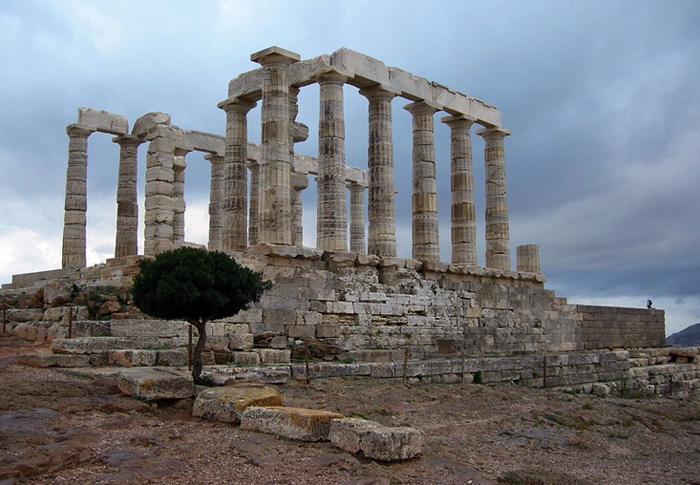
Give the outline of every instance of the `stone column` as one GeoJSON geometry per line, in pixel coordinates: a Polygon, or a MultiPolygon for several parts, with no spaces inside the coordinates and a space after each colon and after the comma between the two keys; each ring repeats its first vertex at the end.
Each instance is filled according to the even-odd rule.
{"type": "Polygon", "coordinates": [[[439,262],[440,258],[439,245],[439,229],[434,140],[434,113],[439,110],[434,106],[424,101],[407,104],[404,108],[411,113],[413,122],[413,154],[412,231],[412,258],[422,261],[432,261],[439,262]]]}
{"type": "Polygon", "coordinates": [[[317,77],[320,89],[318,140],[318,158],[319,162],[318,175],[317,222],[317,247],[324,250],[339,251],[347,251],[348,234],[345,177],[345,135],[343,86],[347,78],[334,69],[317,77]]]}
{"type": "Polygon", "coordinates": [[[122,135],[112,139],[120,146],[120,153],[117,195],[117,212],[115,258],[138,255],[138,207],[137,184],[137,153],[138,147],[143,141],[140,137],[129,135],[122,135]]]}
{"type": "Polygon", "coordinates": [[[144,252],[145,256],[154,256],[161,252],[174,249],[174,229],[175,207],[173,183],[175,179],[174,168],[175,150],[176,142],[183,137],[181,130],[175,127],[163,125],[157,125],[147,134],[150,141],[147,154],[146,165],[145,213],[144,252]]]}
{"type": "Polygon", "coordinates": [[[300,247],[303,246],[303,208],[301,192],[308,187],[308,180],[306,174],[296,172],[292,172],[291,175],[291,194],[290,194],[292,202],[292,245],[300,247]]]}
{"type": "Polygon", "coordinates": [[[272,47],[251,55],[251,61],[260,63],[264,70],[262,93],[261,119],[262,129],[260,184],[260,198],[259,243],[290,245],[292,241],[292,210],[290,198],[290,174],[291,170],[290,145],[289,88],[287,69],[289,65],[300,60],[299,55],[277,47],[272,47]]]}
{"type": "Polygon", "coordinates": [[[540,273],[539,252],[539,245],[533,244],[523,245],[517,246],[517,271],[521,272],[540,273]]]}
{"type": "Polygon", "coordinates": [[[364,254],[366,252],[365,241],[364,200],[364,191],[366,187],[356,183],[352,183],[347,186],[350,192],[350,251],[364,254]]]}
{"type": "Polygon", "coordinates": [[[175,204],[174,210],[173,229],[173,243],[176,248],[180,247],[184,244],[185,238],[185,212],[186,208],[185,195],[185,178],[186,162],[185,158],[189,151],[181,149],[176,149],[175,151],[173,168],[174,172],[173,191],[173,200],[175,204]]]}
{"type": "Polygon", "coordinates": [[[507,205],[504,145],[503,141],[506,136],[510,135],[510,130],[498,127],[491,127],[478,130],[477,134],[485,140],[486,214],[485,218],[486,226],[486,267],[504,270],[510,270],[508,210],[507,205]]]}
{"type": "Polygon", "coordinates": [[[369,230],[368,253],[380,256],[396,257],[395,203],[392,129],[392,118],[391,101],[398,93],[380,85],[376,85],[371,87],[360,90],[360,94],[366,97],[369,102],[369,142],[368,155],[369,189],[368,214],[369,218],[369,230]]]}
{"type": "Polygon", "coordinates": [[[94,132],[87,127],[76,124],[68,125],[66,130],[69,137],[69,149],[66,182],[65,205],[62,256],[62,268],[82,268],[86,266],[86,226],[87,196],[87,139],[94,132]]]}
{"type": "Polygon", "coordinates": [[[222,106],[226,113],[225,160],[224,176],[223,221],[222,248],[229,250],[243,250],[247,245],[247,173],[246,169],[247,157],[247,113],[256,106],[256,102],[241,99],[237,99],[232,102],[222,106]]]}
{"type": "Polygon", "coordinates": [[[208,250],[223,250],[222,242],[223,216],[223,191],[225,166],[224,162],[225,158],[217,154],[210,154],[203,157],[211,163],[210,200],[208,209],[209,217],[209,233],[208,250]]]}
{"type": "Polygon", "coordinates": [[[475,120],[464,116],[449,116],[441,119],[451,128],[451,223],[452,263],[463,267],[478,266],[476,248],[476,214],[475,209],[471,141],[470,130],[475,120]]]}
{"type": "Polygon", "coordinates": [[[252,246],[258,243],[259,223],[259,209],[260,167],[257,161],[251,161],[247,164],[250,171],[250,185],[249,208],[249,215],[248,244],[252,246]]]}

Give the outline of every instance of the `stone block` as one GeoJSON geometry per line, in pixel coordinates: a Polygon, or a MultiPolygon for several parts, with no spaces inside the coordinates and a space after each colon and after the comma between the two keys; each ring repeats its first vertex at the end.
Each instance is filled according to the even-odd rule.
{"type": "Polygon", "coordinates": [[[101,110],[97,110],[89,108],[79,108],[78,113],[78,124],[82,125],[99,132],[117,135],[123,135],[128,134],[128,121],[124,116],[101,110]]]}
{"type": "Polygon", "coordinates": [[[88,311],[87,307],[81,306],[70,307],[68,306],[61,307],[49,308],[45,310],[43,318],[44,321],[55,321],[68,322],[70,312],[73,311],[73,321],[82,320],[88,320],[88,311]]]}
{"type": "Polygon", "coordinates": [[[192,412],[192,416],[214,421],[234,423],[240,423],[244,411],[249,407],[255,406],[257,407],[282,406],[282,397],[278,391],[268,388],[224,387],[207,389],[198,394],[192,412]]]}
{"type": "Polygon", "coordinates": [[[233,351],[233,361],[235,365],[246,366],[255,366],[260,364],[260,357],[259,353],[255,352],[243,352],[233,351]]]}
{"type": "Polygon", "coordinates": [[[43,319],[44,310],[38,308],[28,309],[8,308],[6,311],[6,317],[8,321],[16,322],[21,323],[33,321],[38,321],[43,319]]]}
{"type": "Polygon", "coordinates": [[[236,333],[232,334],[229,334],[229,350],[247,350],[253,347],[254,341],[254,337],[252,333],[236,333]]]}
{"type": "Polygon", "coordinates": [[[388,427],[372,421],[358,418],[344,418],[331,421],[329,436],[331,443],[344,450],[353,453],[361,453],[367,458],[384,461],[393,461],[410,459],[421,453],[425,441],[423,432],[417,429],[408,427],[388,427]]]}
{"type": "Polygon", "coordinates": [[[260,360],[262,365],[271,364],[289,364],[291,352],[289,350],[267,349],[257,349],[256,351],[260,356],[260,360]]]}
{"type": "Polygon", "coordinates": [[[154,366],[157,361],[157,351],[149,350],[117,349],[108,351],[108,364],[113,365],[127,367],[154,366]]]}
{"type": "Polygon", "coordinates": [[[170,349],[158,350],[157,353],[156,365],[161,366],[186,366],[188,363],[188,351],[184,348],[179,348],[175,349],[170,349]]]}
{"type": "Polygon", "coordinates": [[[63,339],[56,339],[51,342],[50,347],[53,353],[62,354],[88,354],[107,351],[110,350],[115,349],[117,345],[113,339],[96,337],[98,338],[85,337],[87,338],[63,339]]]}
{"type": "Polygon", "coordinates": [[[82,367],[90,367],[90,355],[54,354],[29,354],[18,356],[17,363],[23,365],[42,368],[51,367],[67,368],[82,367]]]}
{"type": "Polygon", "coordinates": [[[194,393],[194,383],[191,375],[186,374],[164,369],[130,369],[121,372],[119,376],[119,388],[124,394],[149,401],[164,399],[182,399],[192,397],[194,393]]]}
{"type": "Polygon", "coordinates": [[[281,436],[286,438],[312,442],[316,441],[327,440],[331,421],[344,417],[340,414],[332,412],[290,407],[249,407],[244,411],[240,427],[247,430],[261,432],[281,436]]]}

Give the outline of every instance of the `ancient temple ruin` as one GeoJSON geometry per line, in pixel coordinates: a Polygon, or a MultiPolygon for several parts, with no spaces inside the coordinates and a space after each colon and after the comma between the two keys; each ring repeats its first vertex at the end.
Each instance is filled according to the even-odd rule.
{"type": "Polygon", "coordinates": [[[44,279],[128,282],[138,259],[137,147],[147,142],[143,256],[148,257],[184,244],[184,186],[187,153],[200,150],[211,164],[208,249],[226,251],[242,263],[262,271],[276,285],[255,307],[240,314],[231,323],[247,325],[251,333],[273,331],[293,337],[322,339],[346,349],[409,348],[415,351],[434,351],[447,342],[457,350],[469,353],[567,351],[601,348],[658,346],[664,343],[664,311],[613,308],[573,305],[544,287],[545,278],[540,272],[538,245],[519,245],[514,269],[510,257],[504,140],[511,132],[502,126],[502,114],[492,105],[348,49],[303,60],[295,53],[274,46],[250,55],[261,66],[231,79],[226,98],[217,105],[226,113],[224,136],[175,126],[165,113],[150,113],[136,119],[130,132],[125,116],[80,108],[76,124],[68,125],[69,147],[61,270],[16,276],[8,287],[20,287],[44,279]],[[119,150],[115,257],[99,267],[86,268],[87,142],[95,132],[113,135],[119,150]],[[397,258],[396,222],[391,101],[403,97],[412,119],[412,258],[397,258]],[[368,149],[366,170],[345,163],[344,84],[355,86],[368,103],[368,149]],[[450,128],[451,235],[439,234],[434,126],[436,116],[450,128]],[[298,155],[293,146],[308,138],[309,128],[297,120],[299,91],[319,85],[318,157],[298,155]],[[471,132],[484,139],[485,235],[477,235],[476,210],[481,204],[475,201],[471,132]],[[317,178],[316,248],[303,247],[301,190],[307,189],[310,174],[317,178]],[[249,143],[247,114],[259,104],[261,117],[261,145],[249,143]],[[440,261],[439,238],[451,238],[451,262],[440,261]],[[485,267],[477,263],[477,237],[485,239],[485,267]]]}

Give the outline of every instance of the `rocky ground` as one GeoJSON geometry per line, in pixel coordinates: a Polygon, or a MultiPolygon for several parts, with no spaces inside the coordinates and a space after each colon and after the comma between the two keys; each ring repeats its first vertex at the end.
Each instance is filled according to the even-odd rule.
{"type": "Polygon", "coordinates": [[[427,442],[423,456],[411,461],[389,464],[378,463],[340,451],[328,443],[302,443],[241,430],[238,426],[203,421],[190,417],[191,400],[148,404],[120,394],[114,383],[74,377],[57,370],[28,368],[16,364],[15,354],[48,350],[0,336],[0,485],[15,484],[313,484],[518,484],[522,485],[579,484],[700,484],[700,399],[691,400],[602,398],[509,386],[439,384],[408,387],[399,381],[338,378],[278,386],[287,405],[338,411],[346,415],[366,417],[387,424],[405,424],[425,430],[427,442]]]}

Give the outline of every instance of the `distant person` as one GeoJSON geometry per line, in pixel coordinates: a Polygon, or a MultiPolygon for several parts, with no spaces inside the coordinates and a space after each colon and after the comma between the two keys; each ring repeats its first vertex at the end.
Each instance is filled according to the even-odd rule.
{"type": "Polygon", "coordinates": [[[647,301],[647,309],[651,309],[653,308],[652,306],[652,302],[649,298],[647,301]]]}

